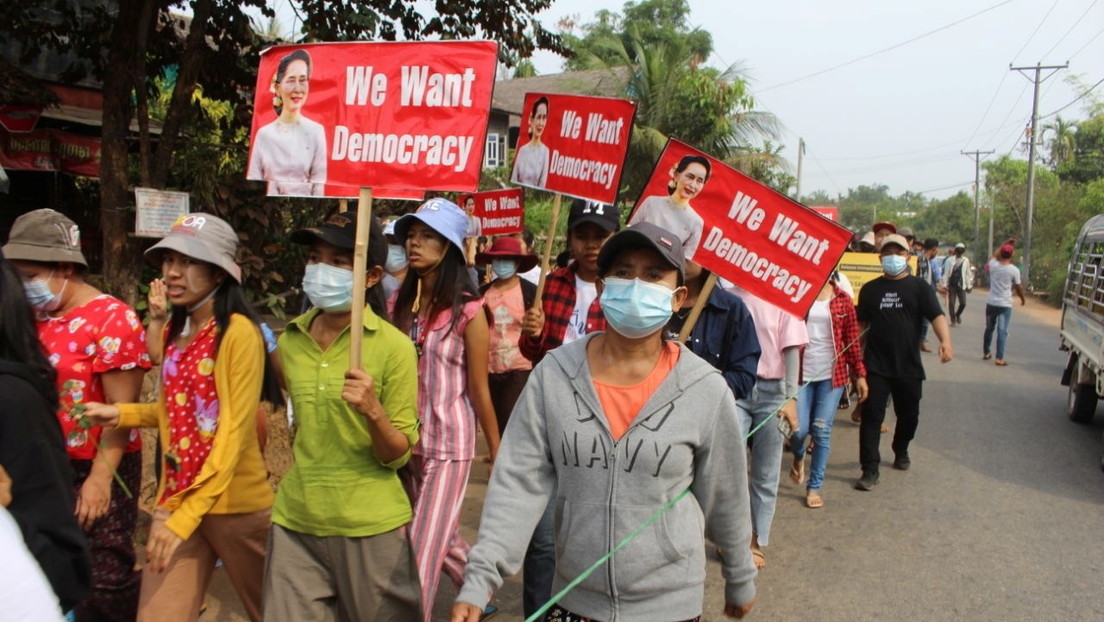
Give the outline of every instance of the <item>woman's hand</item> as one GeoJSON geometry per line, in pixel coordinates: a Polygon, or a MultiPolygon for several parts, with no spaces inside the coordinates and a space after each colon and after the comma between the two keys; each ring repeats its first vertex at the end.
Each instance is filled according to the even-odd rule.
{"type": "Polygon", "coordinates": [[[450,622],[479,622],[482,614],[482,610],[474,605],[463,602],[456,602],[453,606],[451,611],[450,622]]]}
{"type": "Polygon", "coordinates": [[[163,572],[168,566],[176,550],[184,541],[165,526],[165,521],[172,515],[168,511],[158,510],[155,514],[146,547],[147,559],[147,565],[151,572],[158,573],[163,572]]]}
{"type": "Polygon", "coordinates": [[[373,376],[360,369],[349,369],[345,374],[345,379],[342,389],[341,397],[358,411],[362,415],[368,418],[386,417],[375,391],[373,376]]]}
{"type": "Polygon", "coordinates": [[[88,531],[96,521],[106,513],[110,505],[112,480],[110,476],[105,479],[94,472],[87,477],[81,487],[77,500],[75,514],[82,529],[88,531]]]}
{"type": "Polygon", "coordinates": [[[167,318],[167,304],[166,287],[164,281],[158,278],[151,281],[149,285],[148,300],[148,305],[149,317],[151,321],[165,321],[167,318]]]}
{"type": "Polygon", "coordinates": [[[869,391],[868,384],[865,377],[860,377],[856,379],[856,388],[858,395],[858,402],[863,402],[867,399],[869,391]]]}
{"type": "Polygon", "coordinates": [[[84,405],[83,413],[75,414],[74,418],[79,422],[83,421],[87,421],[92,425],[112,427],[117,425],[120,414],[119,407],[112,405],[104,404],[96,402],[89,402],[84,405]]]}
{"type": "Polygon", "coordinates": [[[521,332],[526,335],[533,337],[537,337],[541,335],[543,331],[545,321],[545,317],[542,309],[538,306],[534,306],[526,311],[523,317],[521,327],[521,332]]]}

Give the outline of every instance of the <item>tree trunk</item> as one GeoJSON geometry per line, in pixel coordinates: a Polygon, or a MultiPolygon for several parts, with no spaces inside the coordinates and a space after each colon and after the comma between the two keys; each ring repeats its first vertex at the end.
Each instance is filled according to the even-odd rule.
{"type": "Polygon", "coordinates": [[[118,16],[107,53],[107,64],[112,70],[105,72],[103,84],[103,111],[100,184],[101,188],[101,202],[100,217],[102,238],[104,286],[106,291],[132,304],[137,301],[137,285],[141,270],[141,259],[137,251],[137,246],[128,235],[132,231],[133,213],[129,208],[132,202],[128,187],[128,138],[133,110],[131,100],[134,84],[132,67],[136,57],[138,34],[142,28],[149,28],[149,23],[142,24],[142,16],[154,14],[145,7],[152,2],[137,0],[123,0],[118,3],[118,16]]]}
{"type": "Polygon", "coordinates": [[[197,0],[193,5],[193,15],[184,49],[181,55],[179,69],[162,128],[159,144],[151,165],[151,184],[158,188],[164,188],[167,182],[173,155],[191,103],[201,68],[210,51],[206,35],[207,25],[211,18],[214,8],[213,0],[197,0]]]}

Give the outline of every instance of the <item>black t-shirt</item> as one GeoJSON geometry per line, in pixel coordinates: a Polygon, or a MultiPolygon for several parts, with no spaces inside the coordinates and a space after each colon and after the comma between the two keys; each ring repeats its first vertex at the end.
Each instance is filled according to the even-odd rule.
{"type": "Polygon", "coordinates": [[[866,283],[859,292],[857,311],[858,320],[869,325],[864,354],[864,362],[869,372],[887,377],[924,379],[925,375],[919,351],[919,334],[924,319],[932,320],[943,314],[934,290],[921,278],[914,276],[893,280],[883,276],[866,283]]]}

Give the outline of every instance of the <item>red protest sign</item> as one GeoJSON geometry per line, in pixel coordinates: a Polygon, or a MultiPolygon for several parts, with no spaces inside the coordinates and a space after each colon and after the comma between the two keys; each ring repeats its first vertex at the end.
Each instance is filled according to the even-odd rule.
{"type": "MultiPolygon", "coordinates": [[[[336,198],[341,199],[358,199],[360,188],[326,183],[320,195],[280,194],[273,194],[274,189],[270,183],[269,196],[276,196],[289,197],[294,196],[336,198]]],[[[394,188],[373,187],[373,199],[424,201],[426,191],[394,188]]]]}
{"type": "Polygon", "coordinates": [[[542,189],[606,204],[615,204],[635,112],[635,103],[620,99],[567,95],[527,93],[511,179],[516,184],[542,189]]]}
{"type": "Polygon", "coordinates": [[[744,289],[796,316],[803,318],[852,238],[850,231],[718,161],[672,139],[666,147],[628,222],[649,221],[667,229],[681,238],[688,258],[744,289]]]}
{"type": "Polygon", "coordinates": [[[479,235],[490,236],[504,235],[522,232],[524,228],[524,212],[523,191],[519,188],[508,189],[468,194],[459,197],[460,206],[480,222],[479,235]]]}
{"type": "Polygon", "coordinates": [[[302,196],[335,196],[325,185],[464,191],[477,187],[497,61],[497,44],[485,41],[451,41],[443,42],[361,42],[276,46],[262,52],[255,95],[248,178],[269,181],[270,194],[302,196]]]}
{"type": "Polygon", "coordinates": [[[834,222],[839,222],[839,208],[832,206],[810,206],[809,209],[813,210],[828,219],[834,222]]]}

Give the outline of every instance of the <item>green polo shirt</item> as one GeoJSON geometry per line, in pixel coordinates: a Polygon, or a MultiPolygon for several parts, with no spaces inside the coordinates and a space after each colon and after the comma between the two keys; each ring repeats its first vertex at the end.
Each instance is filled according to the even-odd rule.
{"type": "MultiPolygon", "coordinates": [[[[386,532],[410,522],[413,510],[396,471],[410,459],[410,451],[391,463],[381,463],[375,456],[365,418],[340,397],[349,360],[350,338],[348,326],[324,352],[309,334],[309,326],[322,311],[315,309],[293,320],[277,343],[298,427],[294,442],[294,463],[280,484],[272,514],[273,522],[293,531],[316,536],[364,537],[386,532]]],[[[414,345],[408,337],[366,307],[364,314],[363,369],[374,378],[379,398],[394,427],[406,436],[412,448],[418,440],[417,399],[417,359],[414,345]]]]}

